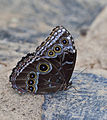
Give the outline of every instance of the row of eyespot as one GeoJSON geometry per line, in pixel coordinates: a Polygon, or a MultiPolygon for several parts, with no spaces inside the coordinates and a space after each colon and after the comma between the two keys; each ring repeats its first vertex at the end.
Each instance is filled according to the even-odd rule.
{"type": "MultiPolygon", "coordinates": [[[[27,77],[28,77],[27,80],[28,78],[27,83],[27,87],[28,91],[33,92],[37,91],[38,77],[39,74],[36,73],[32,71],[32,72],[29,73],[27,77]]],[[[49,71],[50,70],[50,66],[46,63],[43,63],[39,64],[38,68],[41,74],[42,73],[43,74],[49,71]]]]}
{"type": "MultiPolygon", "coordinates": [[[[55,55],[55,53],[60,53],[61,51],[62,50],[60,45],[55,45],[53,49],[54,50],[49,50],[48,53],[49,58],[50,57],[54,57],[55,55]]],[[[61,43],[64,45],[68,45],[69,43],[68,39],[64,38],[61,40],[61,43]]]]}
{"type": "MultiPolygon", "coordinates": [[[[36,90],[37,90],[37,86],[38,82],[37,83],[38,78],[36,77],[38,77],[36,73],[34,72],[30,72],[29,77],[28,75],[29,79],[28,77],[29,80],[27,81],[28,89],[27,87],[28,91],[33,92],[36,90]]],[[[56,45],[53,50],[49,50],[48,52],[48,56],[52,57],[55,56],[55,52],[58,53],[60,53],[62,49],[60,45],[56,45]]],[[[45,73],[49,71],[50,67],[48,64],[44,63],[41,64],[40,63],[38,68],[40,72],[45,73]]],[[[68,45],[69,43],[68,39],[64,38],[61,40],[61,43],[64,45],[68,45]]]]}
{"type": "Polygon", "coordinates": [[[35,72],[31,72],[28,74],[27,87],[28,91],[33,92],[35,92],[36,89],[34,88],[37,88],[37,83],[38,85],[37,78],[37,74],[35,72]]]}

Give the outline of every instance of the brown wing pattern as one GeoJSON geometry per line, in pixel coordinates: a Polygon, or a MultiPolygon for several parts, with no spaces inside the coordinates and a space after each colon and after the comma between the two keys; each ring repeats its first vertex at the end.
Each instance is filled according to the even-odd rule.
{"type": "Polygon", "coordinates": [[[69,86],[70,83],[69,82],[73,72],[75,64],[76,58],[76,53],[77,53],[75,48],[73,39],[71,35],[65,28],[61,26],[56,26],[58,27],[54,28],[48,38],[38,47],[34,53],[29,54],[25,57],[23,57],[21,61],[19,61],[17,65],[13,70],[11,75],[10,76],[10,82],[12,83],[12,87],[18,91],[20,93],[31,92],[35,94],[41,94],[54,92],[65,89],[69,86]]]}

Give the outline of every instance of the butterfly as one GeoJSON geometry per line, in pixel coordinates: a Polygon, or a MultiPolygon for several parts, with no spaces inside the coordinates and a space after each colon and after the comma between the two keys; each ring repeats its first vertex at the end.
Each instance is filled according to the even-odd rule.
{"type": "Polygon", "coordinates": [[[56,26],[52,31],[45,41],[42,42],[40,46],[38,46],[34,53],[29,53],[18,62],[15,68],[14,67],[10,76],[10,81],[12,85],[12,88],[19,92],[20,93],[24,93],[28,92],[36,94],[42,94],[51,93],[63,90],[67,90],[68,87],[72,85],[72,81],[71,83],[70,80],[71,77],[75,66],[76,60],[77,51],[75,47],[73,38],[71,34],[69,33],[67,29],[62,26],[56,26]]]}

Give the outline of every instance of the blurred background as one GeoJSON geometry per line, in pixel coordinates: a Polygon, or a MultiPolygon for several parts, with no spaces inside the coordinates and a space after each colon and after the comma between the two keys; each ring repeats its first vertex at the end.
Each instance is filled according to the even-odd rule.
{"type": "MultiPolygon", "coordinates": [[[[40,45],[41,42],[46,39],[46,38],[54,27],[58,25],[62,25],[68,29],[74,37],[77,49],[78,50],[77,65],[76,64],[77,69],[87,67],[91,69],[94,69],[100,72],[98,69],[103,70],[100,75],[107,75],[103,73],[107,70],[107,19],[107,7],[106,9],[107,4],[107,0],[100,0],[102,1],[94,0],[60,0],[53,0],[55,1],[46,0],[0,0],[0,62],[7,62],[12,64],[12,61],[16,60],[16,61],[20,59],[20,57],[21,57],[27,53],[30,52],[34,51],[37,46],[40,45]]],[[[4,67],[1,63],[0,66],[4,67]]]]}
{"type": "MultiPolygon", "coordinates": [[[[34,52],[37,46],[43,41],[44,41],[54,27],[58,25],[62,25],[71,32],[74,38],[78,54],[77,55],[77,60],[75,70],[81,71],[87,67],[86,73],[94,73],[103,77],[107,78],[107,0],[0,0],[0,117],[3,120],[7,120],[9,119],[14,120],[18,120],[23,118],[23,120],[28,120],[36,118],[40,119],[41,113],[41,106],[44,98],[40,96],[26,96],[20,97],[13,92],[10,84],[9,83],[9,76],[13,68],[21,58],[21,57],[26,55],[29,52],[34,52]],[[36,102],[31,103],[35,100],[36,102]]],[[[104,90],[100,93],[104,95],[104,90]]]]}
{"type": "MultiPolygon", "coordinates": [[[[91,64],[90,67],[93,68],[96,66],[102,68],[107,69],[107,60],[105,60],[105,53],[105,49],[103,45],[107,44],[107,39],[103,40],[100,40],[104,37],[104,35],[98,36],[100,34],[98,30],[98,26],[102,26],[104,18],[100,17],[97,19],[101,19],[101,23],[100,21],[99,24],[95,25],[96,24],[95,20],[104,9],[105,8],[107,4],[107,0],[100,0],[102,1],[94,0],[62,0],[56,0],[52,1],[48,0],[16,0],[0,0],[0,62],[4,61],[13,60],[20,57],[29,52],[30,52],[34,51],[37,46],[44,40],[46,39],[46,38],[54,27],[58,25],[62,25],[68,29],[74,37],[75,40],[77,45],[78,52],[79,66],[85,66],[91,64]],[[94,33],[92,32],[90,33],[90,29],[94,29],[94,33]],[[90,40],[87,40],[87,36],[91,38],[90,40]],[[99,37],[103,37],[101,39],[99,39],[99,37]],[[90,26],[94,26],[94,28],[92,27],[90,26]],[[88,51],[88,55],[87,57],[87,53],[88,51]],[[98,59],[103,59],[103,62],[102,60],[98,59]],[[85,65],[84,65],[84,61],[85,61],[85,65]],[[91,33],[88,35],[86,34],[91,33]],[[82,35],[82,40],[81,38],[82,35]],[[91,58],[89,57],[92,56],[91,58]],[[97,57],[96,59],[94,58],[97,57]]],[[[100,28],[105,31],[106,27],[104,28],[100,28]]],[[[103,13],[105,14],[104,16],[106,17],[107,13],[103,13]]]]}

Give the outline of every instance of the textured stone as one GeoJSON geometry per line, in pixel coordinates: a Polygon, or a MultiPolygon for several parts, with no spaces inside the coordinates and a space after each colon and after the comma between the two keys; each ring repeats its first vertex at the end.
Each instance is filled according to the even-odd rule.
{"type": "Polygon", "coordinates": [[[100,75],[105,76],[107,77],[107,51],[106,53],[107,49],[107,21],[106,23],[107,19],[107,7],[105,7],[102,11],[97,17],[90,27],[88,32],[86,36],[84,38],[83,36],[79,38],[79,41],[77,41],[78,49],[78,53],[77,66],[84,67],[88,67],[92,73],[93,70],[95,73],[95,70],[97,74],[99,73],[100,75]],[[101,70],[105,70],[105,72],[103,71],[99,71],[99,69],[101,70]]]}
{"type": "Polygon", "coordinates": [[[86,26],[88,27],[99,13],[104,7],[106,4],[107,6],[107,1],[105,0],[100,1],[96,0],[71,0],[61,0],[57,1],[57,0],[52,1],[48,0],[39,1],[37,0],[12,0],[0,0],[0,28],[2,32],[2,29],[9,32],[14,39],[9,39],[9,41],[16,42],[20,41],[33,42],[35,43],[35,37],[38,41],[45,38],[48,34],[52,27],[54,27],[57,25],[62,25],[68,28],[73,34],[75,33],[76,35],[80,28],[86,26]]]}
{"type": "MultiPolygon", "coordinates": [[[[65,91],[62,92],[62,91],[52,95],[45,95],[45,101],[42,107],[43,109],[43,111],[42,120],[106,120],[107,116],[107,110],[106,112],[107,106],[107,90],[106,92],[107,84],[107,79],[96,75],[95,74],[83,73],[79,75],[78,78],[74,79],[73,80],[73,86],[79,91],[75,91],[75,89],[71,88],[69,90],[65,91]]],[[[77,73],[73,74],[76,75],[77,73]]]]}

